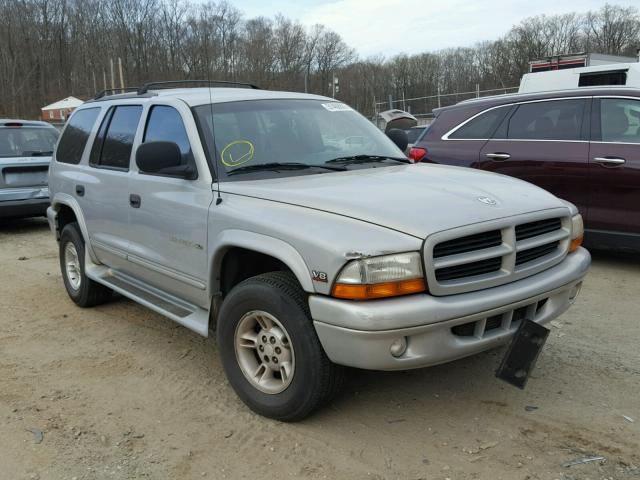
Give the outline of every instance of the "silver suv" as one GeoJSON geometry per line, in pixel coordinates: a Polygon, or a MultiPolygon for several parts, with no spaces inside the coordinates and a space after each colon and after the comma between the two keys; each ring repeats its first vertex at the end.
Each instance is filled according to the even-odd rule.
{"type": "Polygon", "coordinates": [[[114,290],[205,336],[216,328],[218,351],[229,382],[244,402],[257,413],[284,421],[300,420],[331,398],[340,389],[345,366],[382,370],[412,369],[447,362],[507,343],[525,321],[545,324],[565,311],[576,297],[591,260],[587,251],[580,247],[583,225],[575,207],[532,185],[504,176],[448,166],[410,164],[399,147],[353,109],[331,98],[297,93],[266,91],[248,87],[166,89],[155,83],[131,93],[102,96],[83,105],[72,115],[62,135],[49,173],[52,203],[47,216],[59,242],[61,271],[69,297],[82,308],[107,301],[114,290]]]}
{"type": "Polygon", "coordinates": [[[47,185],[47,173],[52,154],[59,134],[56,128],[46,122],[6,119],[0,119],[0,219],[21,217],[44,216],[49,205],[49,193],[47,185]]]}

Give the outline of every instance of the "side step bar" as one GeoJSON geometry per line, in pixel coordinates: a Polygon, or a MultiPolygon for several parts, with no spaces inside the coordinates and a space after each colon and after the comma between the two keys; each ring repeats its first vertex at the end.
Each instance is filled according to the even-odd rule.
{"type": "Polygon", "coordinates": [[[205,337],[208,337],[209,312],[195,305],[187,303],[181,300],[123,274],[102,265],[93,264],[88,258],[85,262],[85,272],[88,277],[97,282],[104,285],[125,296],[205,337]]]}

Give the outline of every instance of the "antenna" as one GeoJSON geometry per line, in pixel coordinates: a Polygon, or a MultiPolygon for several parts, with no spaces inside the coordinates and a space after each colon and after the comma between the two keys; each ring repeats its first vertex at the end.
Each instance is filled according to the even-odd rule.
{"type": "Polygon", "coordinates": [[[210,59],[209,44],[207,41],[206,46],[207,60],[206,69],[209,97],[210,102],[209,102],[211,121],[211,131],[213,146],[213,152],[214,172],[216,179],[217,194],[216,201],[216,205],[222,204],[222,198],[220,194],[220,185],[219,166],[214,124],[212,94],[212,86],[210,76],[210,59]]]}

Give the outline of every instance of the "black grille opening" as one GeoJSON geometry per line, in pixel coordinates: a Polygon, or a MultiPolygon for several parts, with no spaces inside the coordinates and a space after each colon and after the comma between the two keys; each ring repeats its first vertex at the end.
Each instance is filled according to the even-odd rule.
{"type": "Polygon", "coordinates": [[[500,315],[495,315],[486,319],[486,321],[485,332],[492,330],[497,329],[501,327],[503,314],[498,314],[500,315]]]}
{"type": "Polygon", "coordinates": [[[537,221],[519,225],[516,226],[516,240],[518,241],[523,240],[548,233],[558,230],[562,227],[561,220],[560,218],[552,218],[554,219],[549,219],[537,221]]]}
{"type": "Polygon", "coordinates": [[[469,323],[458,325],[451,328],[453,334],[458,336],[469,337],[473,336],[475,329],[475,322],[469,322],[469,323]]]}
{"type": "Polygon", "coordinates": [[[500,230],[495,230],[454,239],[439,243],[434,248],[432,257],[436,258],[473,251],[502,245],[502,238],[500,230]]]}
{"type": "MultiPolygon", "coordinates": [[[[475,333],[476,321],[451,327],[451,330],[454,335],[465,337],[472,337],[475,333]]],[[[501,328],[502,322],[503,314],[499,314],[493,316],[486,319],[484,334],[489,331],[501,328]]]]}
{"type": "Polygon", "coordinates": [[[513,324],[522,320],[526,318],[526,313],[529,306],[524,306],[514,310],[512,318],[512,324],[513,324]]]}
{"type": "Polygon", "coordinates": [[[546,303],[547,303],[548,299],[543,299],[539,301],[536,307],[536,315],[543,308],[546,303]]]}
{"type": "Polygon", "coordinates": [[[435,272],[437,282],[443,281],[452,280],[495,272],[500,270],[502,263],[502,257],[496,257],[470,263],[437,269],[435,272]]]}
{"type": "Polygon", "coordinates": [[[556,251],[559,245],[558,241],[554,242],[529,249],[523,251],[517,252],[516,257],[516,265],[518,266],[523,264],[540,258],[556,251]]]}

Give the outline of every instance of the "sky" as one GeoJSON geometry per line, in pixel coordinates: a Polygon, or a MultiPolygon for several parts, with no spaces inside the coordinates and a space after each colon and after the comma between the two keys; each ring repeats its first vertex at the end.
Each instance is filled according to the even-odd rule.
{"type": "MultiPolygon", "coordinates": [[[[355,48],[361,57],[380,55],[388,57],[401,53],[417,53],[437,50],[450,47],[469,46],[479,41],[496,39],[526,17],[544,14],[548,15],[596,10],[605,5],[605,0],[477,0],[264,0],[232,0],[231,3],[244,12],[247,17],[265,16],[272,17],[279,12],[308,26],[320,23],[338,32],[349,45],[355,48]]],[[[639,0],[613,0],[609,3],[623,6],[640,6],[639,0]]]]}

